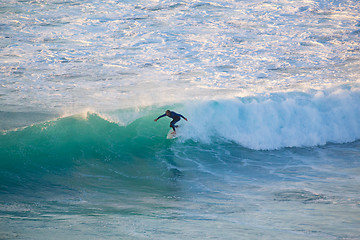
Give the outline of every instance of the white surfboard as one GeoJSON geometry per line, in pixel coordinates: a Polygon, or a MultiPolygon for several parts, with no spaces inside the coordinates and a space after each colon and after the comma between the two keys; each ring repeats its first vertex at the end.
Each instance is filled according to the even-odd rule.
{"type": "Polygon", "coordinates": [[[177,134],[172,134],[173,130],[174,129],[170,129],[168,133],[166,138],[169,139],[175,139],[177,136],[177,134]]]}

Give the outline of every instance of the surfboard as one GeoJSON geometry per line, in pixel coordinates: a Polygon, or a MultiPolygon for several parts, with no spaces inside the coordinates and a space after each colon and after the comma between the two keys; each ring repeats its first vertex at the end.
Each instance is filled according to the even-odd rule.
{"type": "Polygon", "coordinates": [[[174,129],[170,129],[168,133],[166,138],[169,139],[173,139],[177,138],[177,134],[172,134],[173,130],[174,129]]]}

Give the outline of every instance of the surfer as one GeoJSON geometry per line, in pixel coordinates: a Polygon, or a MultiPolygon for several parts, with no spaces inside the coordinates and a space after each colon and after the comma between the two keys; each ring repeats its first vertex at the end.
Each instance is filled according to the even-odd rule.
{"type": "Polygon", "coordinates": [[[174,132],[173,130],[172,134],[176,134],[176,129],[174,128],[178,127],[178,126],[174,124],[181,120],[181,118],[185,119],[187,122],[187,118],[186,118],[182,115],[172,111],[168,110],[164,114],[155,119],[154,121],[157,122],[157,120],[163,117],[167,116],[173,119],[170,123],[170,127],[173,128],[174,132]]]}

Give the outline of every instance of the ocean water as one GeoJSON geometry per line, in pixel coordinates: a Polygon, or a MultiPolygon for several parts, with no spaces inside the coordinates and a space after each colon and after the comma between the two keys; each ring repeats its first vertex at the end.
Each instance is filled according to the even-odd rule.
{"type": "Polygon", "coordinates": [[[217,0],[213,1],[41,0],[4,0],[0,5],[0,239],[313,239],[360,239],[360,3],[355,0],[217,0]],[[179,122],[178,138],[167,140],[170,118],[152,121],[168,108],[182,114],[189,120],[179,122]]]}

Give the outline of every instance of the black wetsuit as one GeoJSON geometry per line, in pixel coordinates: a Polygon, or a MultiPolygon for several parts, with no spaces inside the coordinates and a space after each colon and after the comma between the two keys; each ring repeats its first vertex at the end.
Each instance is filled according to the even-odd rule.
{"type": "MultiPolygon", "coordinates": [[[[178,127],[174,124],[177,123],[179,120],[180,122],[181,117],[185,119],[186,118],[182,115],[172,111],[170,111],[170,115],[169,117],[173,119],[170,123],[170,127],[172,127],[175,132],[175,127],[178,127]]],[[[157,118],[157,119],[167,116],[166,113],[162,115],[157,118]]]]}

